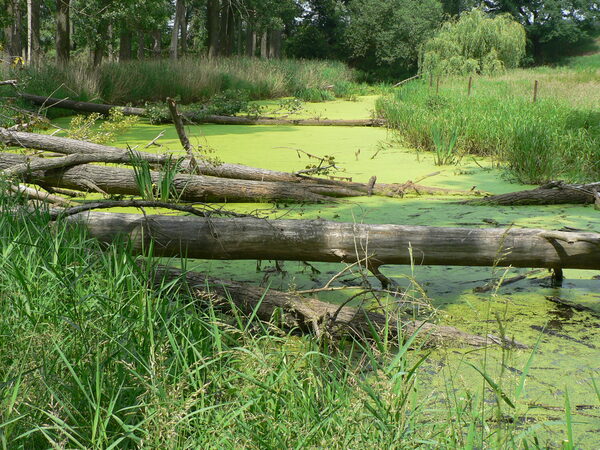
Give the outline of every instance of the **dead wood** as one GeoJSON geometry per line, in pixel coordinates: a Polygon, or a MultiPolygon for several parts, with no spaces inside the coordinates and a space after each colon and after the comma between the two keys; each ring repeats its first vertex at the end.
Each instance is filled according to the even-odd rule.
{"type": "MultiPolygon", "coordinates": [[[[206,202],[285,201],[308,202],[332,202],[331,195],[348,196],[360,195],[353,191],[341,189],[332,189],[328,186],[314,185],[307,187],[288,183],[239,180],[194,175],[180,174],[174,177],[173,187],[176,192],[176,197],[184,201],[206,202]]],[[[117,167],[111,167],[85,164],[74,167],[49,170],[29,171],[23,175],[25,182],[48,186],[83,191],[91,191],[122,195],[141,195],[133,170],[117,167]]],[[[7,153],[0,153],[0,171],[28,162],[36,167],[40,159],[7,153]]],[[[161,176],[158,172],[151,172],[153,183],[158,184],[161,176]]]]}
{"type": "Polygon", "coordinates": [[[18,83],[18,81],[16,80],[3,80],[5,81],[0,81],[0,86],[6,85],[10,85],[14,87],[16,87],[18,83]]]}
{"type": "Polygon", "coordinates": [[[168,97],[166,100],[181,144],[187,155],[187,165],[190,173],[201,174],[194,154],[194,149],[189,140],[185,132],[181,114],[177,110],[176,104],[174,100],[168,97]]]}
{"type": "Polygon", "coordinates": [[[491,291],[500,287],[503,287],[507,285],[512,284],[525,279],[532,275],[539,273],[542,270],[538,269],[532,270],[527,272],[527,273],[504,279],[500,280],[493,280],[485,284],[485,285],[473,288],[473,292],[478,293],[482,293],[491,291]]]}
{"type": "Polygon", "coordinates": [[[57,98],[41,96],[24,93],[18,94],[24,99],[45,108],[62,108],[87,113],[97,113],[105,115],[109,114],[111,109],[118,108],[125,115],[143,116],[146,112],[145,108],[126,107],[114,105],[100,104],[70,100],[67,98],[57,98]]]}
{"type": "Polygon", "coordinates": [[[371,337],[374,333],[380,333],[385,327],[393,335],[400,333],[408,337],[418,332],[420,339],[431,345],[463,344],[477,347],[496,344],[526,348],[523,344],[510,340],[504,340],[491,335],[486,337],[469,334],[450,326],[443,326],[417,320],[397,320],[379,313],[363,309],[326,303],[315,298],[307,298],[295,293],[268,290],[233,281],[208,277],[200,273],[186,272],[162,266],[154,275],[156,284],[178,280],[178,287],[192,294],[194,298],[203,302],[211,301],[227,309],[231,308],[230,300],[243,314],[249,315],[256,314],[259,319],[270,323],[278,310],[284,312],[283,322],[289,328],[319,334],[325,332],[337,338],[349,334],[360,338],[371,337]]]}
{"type": "Polygon", "coordinates": [[[585,184],[569,184],[559,181],[554,181],[535,189],[490,196],[484,198],[466,201],[461,203],[476,205],[540,205],[563,204],[590,204],[596,202],[595,194],[600,188],[600,182],[585,184]]]}
{"type": "Polygon", "coordinates": [[[63,205],[67,204],[72,206],[64,210],[56,209],[50,210],[50,217],[54,220],[66,217],[88,211],[100,209],[107,209],[119,207],[122,208],[138,208],[143,210],[145,208],[160,208],[183,212],[202,217],[220,216],[239,217],[248,217],[248,215],[240,214],[207,204],[203,204],[200,208],[196,206],[151,200],[108,200],[93,202],[87,202],[75,206],[61,198],[63,205]]]}
{"type": "MultiPolygon", "coordinates": [[[[478,195],[479,191],[463,191],[441,188],[424,186],[411,181],[399,184],[387,184],[377,183],[372,179],[367,183],[362,183],[295,175],[290,173],[250,167],[238,164],[216,164],[198,159],[196,161],[199,170],[203,175],[244,180],[257,181],[286,182],[300,184],[327,186],[332,189],[331,195],[335,195],[335,189],[346,189],[350,191],[341,191],[339,196],[375,195],[393,197],[402,197],[409,194],[478,195]]],[[[6,145],[42,150],[65,154],[86,153],[116,153],[129,156],[128,150],[60,137],[31,133],[11,131],[0,128],[0,141],[6,145]]],[[[172,159],[172,155],[164,154],[160,155],[138,151],[133,151],[136,158],[144,160],[154,164],[163,164],[172,159]]]]}
{"type": "Polygon", "coordinates": [[[558,304],[562,306],[567,307],[580,312],[587,312],[594,316],[599,317],[600,313],[594,309],[565,299],[563,299],[557,296],[545,296],[546,300],[558,304]]]}
{"type": "Polygon", "coordinates": [[[68,218],[75,222],[82,222],[93,236],[105,242],[112,242],[119,236],[125,235],[130,239],[135,250],[143,254],[153,240],[155,255],[172,257],[179,256],[204,259],[241,259],[340,262],[351,263],[367,257],[369,264],[378,267],[388,264],[400,264],[478,266],[506,266],[536,268],[574,268],[594,270],[600,269],[600,233],[550,231],[538,229],[485,229],[343,223],[320,220],[267,220],[249,217],[228,219],[214,218],[158,216],[93,212],[87,212],[68,218]]]}
{"type": "MultiPolygon", "coordinates": [[[[297,119],[255,118],[232,116],[210,115],[207,115],[193,118],[196,123],[208,123],[224,125],[282,125],[305,126],[356,126],[377,127],[382,126],[386,123],[380,119],[335,120],[323,119],[297,119]]],[[[147,111],[143,108],[125,107],[114,105],[110,105],[76,101],[64,99],[40,96],[30,94],[22,93],[21,97],[35,104],[48,108],[52,107],[63,108],[86,113],[97,113],[108,115],[111,109],[117,108],[127,115],[145,116],[147,111]]]]}
{"type": "Polygon", "coordinates": [[[48,192],[44,192],[21,184],[17,185],[9,185],[8,189],[14,193],[18,194],[23,195],[29,199],[33,200],[37,200],[63,207],[73,206],[71,202],[59,196],[54,195],[48,192]]]}

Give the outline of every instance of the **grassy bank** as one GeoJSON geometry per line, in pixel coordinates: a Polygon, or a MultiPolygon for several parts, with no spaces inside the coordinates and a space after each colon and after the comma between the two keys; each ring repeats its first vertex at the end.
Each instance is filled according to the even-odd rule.
{"type": "MultiPolygon", "coordinates": [[[[428,375],[420,367],[429,355],[409,339],[406,344],[386,339],[385,334],[368,345],[350,341],[339,344],[297,337],[243,317],[222,316],[210,306],[200,308],[168,282],[151,290],[147,281],[152,268],[141,269],[123,244],[102,249],[80,230],[58,223],[50,229],[44,212],[25,212],[12,200],[0,197],[0,288],[0,442],[3,448],[40,448],[51,447],[84,448],[277,448],[326,447],[330,448],[407,447],[516,447],[528,444],[557,442],[563,435],[536,437],[544,425],[527,420],[528,407],[522,396],[530,360],[515,384],[491,376],[469,392],[457,391],[454,370],[448,370],[444,389],[436,392],[421,378],[428,375]]],[[[573,433],[568,406],[563,428],[567,437],[573,433]]]]}
{"type": "Polygon", "coordinates": [[[345,64],[332,61],[276,60],[237,57],[212,59],[200,58],[189,58],[176,61],[166,60],[149,60],[102,64],[98,69],[75,63],[61,69],[49,63],[35,68],[19,69],[18,77],[25,82],[24,91],[41,95],[68,96],[79,100],[98,101],[114,104],[141,104],[145,102],[162,101],[168,96],[177,97],[184,103],[205,101],[217,94],[227,91],[238,91],[250,100],[295,96],[305,100],[322,100],[338,96],[349,95],[351,90],[355,89],[354,74],[345,64]]]}
{"type": "Polygon", "coordinates": [[[570,67],[517,70],[498,77],[474,77],[470,97],[468,93],[468,77],[442,78],[438,88],[436,79],[432,84],[429,80],[412,82],[378,101],[378,112],[389,121],[391,127],[396,128],[409,145],[421,149],[442,152],[455,139],[456,160],[466,154],[489,156],[505,163],[511,174],[518,180],[525,183],[541,183],[550,179],[585,180],[597,180],[600,173],[600,75],[592,57],[585,60],[573,59],[570,67]],[[538,81],[537,102],[533,102],[534,79],[538,81]]]}

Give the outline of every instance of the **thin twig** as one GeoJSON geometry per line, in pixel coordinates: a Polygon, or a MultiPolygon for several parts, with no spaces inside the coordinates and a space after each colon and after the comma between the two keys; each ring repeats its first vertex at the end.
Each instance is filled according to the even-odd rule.
{"type": "Polygon", "coordinates": [[[168,202],[141,200],[110,200],[108,201],[91,202],[69,208],[62,211],[53,211],[50,216],[54,219],[74,215],[79,213],[96,209],[107,209],[117,207],[152,208],[160,208],[169,209],[182,212],[186,212],[201,217],[209,217],[216,214],[227,215],[235,217],[246,217],[246,215],[239,214],[219,209],[203,203],[204,210],[199,209],[189,205],[174,204],[168,202]]]}

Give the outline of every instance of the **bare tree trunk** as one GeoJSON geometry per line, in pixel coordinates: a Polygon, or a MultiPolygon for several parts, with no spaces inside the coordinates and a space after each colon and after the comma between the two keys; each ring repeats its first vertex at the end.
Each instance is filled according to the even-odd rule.
{"type": "Polygon", "coordinates": [[[181,55],[186,55],[188,48],[188,19],[189,11],[186,7],[181,17],[180,31],[181,29],[180,41],[181,55]]]}
{"type": "Polygon", "coordinates": [[[175,282],[176,295],[189,293],[197,300],[203,303],[210,301],[216,306],[222,309],[230,308],[230,300],[242,313],[249,316],[255,315],[262,321],[271,322],[277,310],[282,310],[285,316],[280,319],[290,329],[319,333],[326,332],[338,337],[350,334],[360,339],[373,337],[373,333],[380,333],[385,329],[396,337],[400,332],[404,336],[410,336],[419,331],[419,339],[425,339],[428,345],[445,345],[457,343],[478,346],[498,344],[524,346],[513,341],[504,342],[495,336],[484,337],[469,334],[450,326],[437,325],[417,320],[402,320],[379,313],[357,308],[327,303],[314,298],[306,298],[295,293],[278,291],[271,289],[267,290],[231,280],[217,279],[193,272],[183,272],[173,268],[161,267],[152,275],[154,283],[175,282]]]}
{"type": "Polygon", "coordinates": [[[266,31],[262,34],[261,38],[260,55],[264,59],[268,58],[268,32],[266,31]]]}
{"type": "Polygon", "coordinates": [[[65,66],[68,62],[70,58],[70,27],[69,0],[57,0],[56,23],[56,44],[57,64],[60,66],[65,66]]]}
{"type": "Polygon", "coordinates": [[[228,31],[229,17],[231,13],[229,1],[225,0],[221,4],[220,16],[219,35],[219,45],[220,55],[225,56],[230,56],[230,50],[228,42],[228,31]]]}
{"type": "Polygon", "coordinates": [[[27,48],[28,60],[30,64],[35,65],[37,64],[40,54],[41,47],[40,44],[40,9],[39,0],[27,0],[28,16],[28,29],[27,48]]]}
{"type": "Polygon", "coordinates": [[[176,0],[176,10],[173,27],[170,46],[169,53],[171,59],[177,59],[179,56],[179,35],[182,21],[182,17],[185,13],[185,0],[176,0]]]}
{"type": "Polygon", "coordinates": [[[145,56],[145,44],[146,36],[145,32],[141,30],[137,32],[138,43],[137,50],[137,59],[139,60],[143,60],[145,56]]]}
{"type": "Polygon", "coordinates": [[[282,30],[271,30],[269,33],[269,58],[279,58],[281,50],[281,44],[282,30]]]}
{"type": "Polygon", "coordinates": [[[600,191],[600,182],[585,184],[571,185],[560,182],[552,182],[547,185],[534,189],[495,195],[463,203],[486,205],[540,205],[563,204],[589,204],[594,203],[596,198],[595,193],[600,191]]]}
{"type": "MultiPolygon", "coordinates": [[[[325,195],[335,195],[335,191],[328,186],[320,185],[302,186],[279,182],[268,182],[228,179],[205,176],[179,174],[174,178],[172,186],[181,200],[203,202],[292,201],[309,202],[331,202],[332,198],[325,195]]],[[[28,182],[48,186],[84,191],[95,191],[119,195],[141,195],[133,169],[87,165],[69,168],[34,172],[25,177],[28,182]]],[[[27,159],[23,156],[0,152],[0,170],[5,170],[26,163],[27,159]]],[[[154,183],[159,184],[160,174],[156,172],[150,172],[154,183]]],[[[343,189],[337,191],[344,193],[343,189]]]]}
{"type": "Polygon", "coordinates": [[[120,32],[119,41],[119,61],[126,61],[132,59],[132,32],[124,26],[120,32]]]}
{"type": "Polygon", "coordinates": [[[219,8],[220,10],[219,0],[207,0],[207,20],[208,42],[208,58],[215,58],[219,53],[219,8]]]}
{"type": "MultiPolygon", "coordinates": [[[[197,158],[198,168],[201,174],[209,176],[242,180],[285,182],[310,186],[314,185],[327,186],[331,189],[331,195],[337,195],[342,196],[348,194],[355,196],[366,195],[377,195],[395,197],[404,195],[412,192],[432,194],[438,193],[447,194],[473,195],[477,192],[452,191],[447,189],[429,187],[407,182],[400,184],[375,184],[323,179],[289,173],[251,167],[238,164],[230,164],[226,163],[215,165],[197,158]]],[[[4,130],[0,127],[0,142],[6,145],[47,151],[70,155],[78,153],[87,154],[119,154],[126,157],[129,153],[123,149],[60,137],[40,134],[4,130]]],[[[136,152],[136,157],[154,164],[163,164],[168,161],[171,155],[140,152],[136,152]]]]}
{"type": "Polygon", "coordinates": [[[279,260],[333,262],[354,262],[366,259],[366,266],[376,268],[386,264],[464,266],[500,266],[504,267],[600,269],[600,233],[551,231],[539,229],[497,228],[487,229],[341,223],[318,220],[267,220],[255,218],[215,218],[160,216],[145,216],[134,214],[87,212],[73,216],[74,220],[83,221],[91,236],[106,242],[112,242],[119,236],[126,235],[131,241],[134,251],[145,252],[153,241],[154,256],[228,260],[279,260]]]}
{"type": "Polygon", "coordinates": [[[247,22],[246,37],[246,56],[253,57],[256,55],[256,46],[257,36],[251,24],[247,22]]]}
{"type": "Polygon", "coordinates": [[[161,43],[161,38],[162,38],[160,30],[155,30],[152,35],[153,41],[152,53],[155,59],[156,58],[160,58],[162,52],[161,43]]]}
{"type": "Polygon", "coordinates": [[[23,48],[21,36],[21,30],[22,14],[21,5],[19,0],[7,0],[7,14],[9,18],[9,22],[5,29],[5,38],[7,45],[7,51],[11,57],[22,57],[23,48]]]}

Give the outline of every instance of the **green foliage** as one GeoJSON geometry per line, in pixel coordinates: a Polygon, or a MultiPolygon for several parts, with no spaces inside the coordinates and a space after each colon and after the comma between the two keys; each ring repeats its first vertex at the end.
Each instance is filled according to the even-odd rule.
{"type": "Polygon", "coordinates": [[[525,54],[525,32],[523,27],[506,14],[491,18],[479,9],[475,9],[467,13],[463,13],[458,21],[445,23],[440,31],[424,44],[420,65],[420,71],[424,73],[438,74],[494,74],[502,72],[506,69],[517,68],[525,54]]]}
{"type": "Polygon", "coordinates": [[[456,152],[456,145],[459,134],[459,131],[455,129],[448,132],[443,131],[436,125],[434,125],[431,130],[435,153],[434,156],[434,165],[449,165],[458,164],[461,158],[456,152]]]}
{"type": "Polygon", "coordinates": [[[600,128],[598,111],[592,108],[574,107],[562,100],[542,98],[534,104],[531,99],[531,85],[527,82],[526,96],[522,96],[518,85],[493,79],[475,78],[473,95],[466,97],[467,78],[445,78],[438,95],[434,95],[428,82],[415,81],[403,87],[394,94],[381,98],[377,104],[378,113],[387,120],[390,127],[398,130],[408,145],[421,149],[440,152],[440,147],[447,151],[452,140],[436,139],[446,144],[436,143],[434,130],[447,133],[455,129],[458,133],[453,152],[487,156],[503,162],[511,175],[521,182],[531,184],[543,183],[551,179],[565,179],[573,181],[596,180],[600,173],[600,128]]]}
{"type": "Polygon", "coordinates": [[[67,137],[73,139],[103,144],[113,141],[116,137],[135,125],[138,121],[138,117],[134,116],[125,116],[120,108],[111,108],[109,115],[105,120],[100,121],[102,115],[97,113],[93,113],[87,116],[79,115],[71,119],[69,127],[67,130],[67,137]]]}
{"type": "Polygon", "coordinates": [[[158,174],[158,180],[152,176],[152,171],[149,162],[138,157],[135,151],[130,151],[131,164],[133,168],[135,181],[142,199],[150,201],[155,200],[165,202],[174,201],[178,201],[178,193],[173,182],[176,176],[181,170],[182,159],[174,159],[171,157],[162,165],[158,174]]]}
{"type": "Polygon", "coordinates": [[[531,0],[489,0],[484,2],[487,11],[493,14],[504,13],[510,14],[526,28],[528,42],[528,52],[531,61],[540,62],[555,60],[581,48],[590,42],[599,29],[600,19],[600,11],[596,0],[547,0],[543,1],[531,0]]]}
{"type": "Polygon", "coordinates": [[[442,21],[443,13],[441,3],[436,0],[419,1],[415,0],[351,0],[349,7],[350,15],[347,36],[347,41],[351,51],[351,62],[364,72],[373,74],[379,72],[379,75],[391,77],[406,73],[416,67],[421,45],[431,37],[442,21]]]}
{"type": "MultiPolygon", "coordinates": [[[[469,442],[483,448],[539,447],[536,431],[557,422],[528,423],[533,417],[529,398],[511,397],[507,378],[497,377],[489,359],[469,350],[460,356],[461,361],[471,359],[486,386],[476,382],[469,390],[459,388],[451,367],[447,369],[445,393],[429,389],[431,372],[440,370],[416,339],[428,333],[423,329],[410,336],[391,336],[388,325],[373,333],[370,340],[333,342],[294,336],[234,309],[233,315],[222,314],[208,293],[204,300],[192,299],[189,291],[158,275],[148,259],[136,259],[125,241],[104,245],[86,237],[85,230],[61,220],[51,224],[45,211],[22,208],[20,200],[0,195],[0,296],[0,444],[5,448],[290,448],[345,448],[396,447],[467,448],[469,442]]],[[[565,395],[565,428],[570,444],[575,448],[576,419],[569,395],[565,395]]],[[[564,437],[558,429],[542,443],[552,446],[564,437]]],[[[529,370],[531,356],[521,372],[529,370]]]]}

